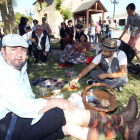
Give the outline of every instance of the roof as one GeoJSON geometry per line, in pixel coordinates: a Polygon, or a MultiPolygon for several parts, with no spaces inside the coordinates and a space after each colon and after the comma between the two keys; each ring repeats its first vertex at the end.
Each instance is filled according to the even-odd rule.
{"type": "Polygon", "coordinates": [[[102,7],[105,11],[106,12],[108,12],[106,8],[104,6],[100,0],[92,0],[90,1],[82,4],[73,12],[75,13],[83,11],[87,11],[89,9],[97,2],[99,2],[102,7]]]}

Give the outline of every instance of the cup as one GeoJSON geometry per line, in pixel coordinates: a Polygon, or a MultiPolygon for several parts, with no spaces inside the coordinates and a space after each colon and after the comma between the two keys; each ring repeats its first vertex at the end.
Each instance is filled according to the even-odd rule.
{"type": "Polygon", "coordinates": [[[76,75],[77,72],[75,71],[71,71],[70,74],[71,79],[75,79],[76,75]]]}
{"type": "Polygon", "coordinates": [[[43,97],[47,95],[47,86],[45,87],[39,87],[39,92],[41,97],[42,96],[43,97]]]}

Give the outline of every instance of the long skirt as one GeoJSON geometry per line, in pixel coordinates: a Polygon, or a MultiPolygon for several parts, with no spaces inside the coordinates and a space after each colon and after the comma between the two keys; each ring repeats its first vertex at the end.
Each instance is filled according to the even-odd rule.
{"type": "MultiPolygon", "coordinates": [[[[66,61],[70,62],[74,64],[79,64],[86,63],[87,59],[87,58],[84,54],[84,53],[77,51],[76,51],[72,53],[70,57],[69,55],[69,57],[66,61]]],[[[71,51],[73,46],[70,44],[68,44],[62,53],[59,59],[60,59],[60,63],[65,63],[64,58],[65,60],[65,56],[66,58],[70,52],[71,51]]]]}
{"type": "Polygon", "coordinates": [[[66,38],[68,37],[61,37],[61,42],[60,40],[61,46],[61,50],[64,50],[67,44],[68,39],[66,38]]]}

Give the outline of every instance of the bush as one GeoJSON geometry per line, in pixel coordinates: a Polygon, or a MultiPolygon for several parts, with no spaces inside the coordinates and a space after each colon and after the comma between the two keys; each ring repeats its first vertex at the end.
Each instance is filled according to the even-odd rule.
{"type": "Polygon", "coordinates": [[[60,13],[62,14],[64,21],[71,18],[73,15],[72,11],[71,13],[71,8],[67,8],[69,7],[66,8],[61,10],[60,13]]]}
{"type": "Polygon", "coordinates": [[[54,6],[57,11],[60,11],[61,9],[61,5],[63,1],[64,0],[54,0],[54,6]]]}

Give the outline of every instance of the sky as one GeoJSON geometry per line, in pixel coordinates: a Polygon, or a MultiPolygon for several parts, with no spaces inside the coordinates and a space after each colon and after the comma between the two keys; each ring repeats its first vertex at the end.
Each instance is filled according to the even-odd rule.
{"type": "MultiPolygon", "coordinates": [[[[14,9],[15,12],[19,12],[23,14],[27,14],[25,12],[26,8],[30,13],[30,8],[32,13],[34,9],[34,6],[32,4],[37,0],[17,0],[17,7],[15,8],[14,9]]],[[[133,3],[134,2],[136,6],[136,10],[140,10],[140,6],[139,2],[140,0],[119,0],[119,4],[116,4],[115,9],[115,13],[124,12],[126,11],[126,7],[129,3],[133,3]]],[[[105,14],[109,15],[113,14],[114,5],[109,1],[111,0],[102,0],[103,2],[103,4],[108,11],[109,12],[105,14]]],[[[36,13],[35,16],[33,16],[34,19],[37,15],[36,13]]]]}

